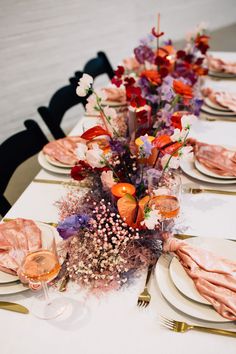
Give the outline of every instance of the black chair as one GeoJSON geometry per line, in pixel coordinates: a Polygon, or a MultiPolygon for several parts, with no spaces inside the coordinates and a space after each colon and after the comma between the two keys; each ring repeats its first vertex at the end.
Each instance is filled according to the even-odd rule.
{"type": "Polygon", "coordinates": [[[76,93],[76,87],[77,83],[73,85],[68,85],[61,88],[55,92],[50,101],[48,107],[42,106],[38,108],[38,112],[42,118],[52,134],[55,139],[59,139],[66,136],[64,132],[60,127],[63,117],[67,110],[80,103],[84,106],[86,105],[86,97],[79,97],[76,93]]]}
{"type": "Polygon", "coordinates": [[[48,141],[47,139],[36,122],[32,120],[26,120],[24,123],[26,130],[21,131],[13,135],[3,142],[0,146],[0,209],[0,213],[3,217],[11,207],[11,205],[3,195],[12,176],[17,167],[26,160],[34,155],[39,152],[48,141]]]}
{"type": "MultiPolygon", "coordinates": [[[[83,72],[88,74],[92,76],[94,79],[98,76],[103,74],[107,74],[110,80],[111,79],[112,79],[114,75],[114,71],[105,53],[101,51],[97,53],[97,57],[91,59],[86,63],[84,67],[83,72]]],[[[75,77],[77,81],[81,77],[81,73],[82,72],[79,71],[75,72],[75,77]]]]}

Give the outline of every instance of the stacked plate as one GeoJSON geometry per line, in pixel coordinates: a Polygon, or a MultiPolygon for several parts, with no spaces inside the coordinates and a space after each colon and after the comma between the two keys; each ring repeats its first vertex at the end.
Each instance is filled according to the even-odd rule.
{"type": "Polygon", "coordinates": [[[66,165],[61,163],[57,161],[52,160],[49,155],[44,154],[42,150],[38,155],[38,161],[41,166],[41,167],[50,172],[51,172],[64,175],[70,175],[71,168],[75,165],[66,165]]]}
{"type": "MultiPolygon", "coordinates": [[[[236,182],[236,177],[234,176],[222,176],[215,173],[214,173],[208,169],[202,164],[193,156],[192,158],[187,159],[183,159],[181,162],[181,168],[183,172],[189,176],[202,182],[206,182],[214,184],[223,184],[221,185],[235,184],[236,182]]],[[[235,150],[236,152],[236,149],[230,148],[231,150],[235,150]]]]}
{"type": "Polygon", "coordinates": [[[204,99],[204,104],[202,105],[201,110],[207,117],[217,119],[231,120],[235,120],[236,122],[236,112],[233,111],[214,102],[212,102],[208,97],[204,99]]]}
{"type": "MultiPolygon", "coordinates": [[[[214,322],[231,322],[219,314],[218,314],[208,301],[198,293],[191,278],[187,274],[176,257],[172,257],[169,255],[162,255],[159,259],[155,271],[155,276],[161,292],[164,297],[172,306],[186,314],[202,320],[214,322]]],[[[236,243],[232,241],[208,238],[193,238],[185,241],[192,245],[201,247],[201,248],[209,250],[217,255],[221,256],[224,255],[224,258],[230,259],[235,261],[236,247],[236,243]]]]}

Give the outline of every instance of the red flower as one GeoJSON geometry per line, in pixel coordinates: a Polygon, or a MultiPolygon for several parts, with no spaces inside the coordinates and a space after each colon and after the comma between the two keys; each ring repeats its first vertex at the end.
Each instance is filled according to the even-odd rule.
{"type": "Polygon", "coordinates": [[[133,86],[136,82],[134,78],[130,77],[125,77],[124,82],[124,86],[127,87],[133,86]]]}
{"type": "Polygon", "coordinates": [[[182,115],[177,112],[175,112],[171,117],[171,124],[173,127],[177,129],[177,128],[181,130],[182,128],[181,123],[181,119],[182,115]]]}
{"type": "Polygon", "coordinates": [[[178,51],[177,51],[176,55],[177,59],[180,59],[185,57],[186,56],[186,52],[184,50],[180,50],[178,51]]]}
{"type": "Polygon", "coordinates": [[[121,79],[117,79],[116,77],[113,77],[111,81],[112,83],[118,87],[120,87],[123,82],[121,79]]]}
{"type": "Polygon", "coordinates": [[[92,170],[91,169],[91,168],[87,163],[83,161],[79,161],[79,163],[72,168],[71,171],[71,177],[75,180],[80,181],[87,177],[88,171],[92,170]]]}
{"type": "Polygon", "coordinates": [[[142,71],[142,72],[140,76],[143,77],[144,77],[153,85],[157,85],[161,83],[161,78],[159,73],[155,70],[146,70],[142,71]]]}
{"type": "Polygon", "coordinates": [[[118,66],[116,71],[114,72],[115,76],[118,76],[116,77],[121,78],[125,71],[124,67],[122,66],[118,66]]]}
{"type": "Polygon", "coordinates": [[[162,152],[165,154],[167,154],[171,155],[176,156],[179,150],[183,145],[182,143],[176,142],[172,142],[172,144],[168,146],[163,149],[162,148],[162,152]]]}
{"type": "Polygon", "coordinates": [[[193,94],[191,86],[188,85],[183,83],[182,81],[174,80],[173,83],[173,88],[175,92],[181,96],[187,101],[193,98],[193,94]]]}
{"type": "Polygon", "coordinates": [[[199,49],[202,54],[205,54],[209,47],[209,43],[208,45],[209,39],[211,37],[204,35],[197,35],[197,37],[195,39],[195,44],[198,49],[199,49]]]}
{"type": "Polygon", "coordinates": [[[104,129],[100,126],[95,126],[85,131],[81,136],[81,138],[88,140],[91,140],[95,138],[96,137],[104,135],[109,136],[110,136],[110,133],[106,130],[104,129]]]}
{"type": "Polygon", "coordinates": [[[159,136],[152,141],[152,145],[156,147],[159,151],[160,150],[166,146],[172,143],[173,143],[171,139],[170,140],[170,136],[166,135],[163,135],[159,136]]]}

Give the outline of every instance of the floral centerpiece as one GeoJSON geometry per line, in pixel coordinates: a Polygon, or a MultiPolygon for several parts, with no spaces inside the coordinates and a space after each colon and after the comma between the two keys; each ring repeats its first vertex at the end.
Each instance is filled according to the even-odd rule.
{"type": "MultiPolygon", "coordinates": [[[[112,81],[117,87],[122,87],[125,91],[127,101],[134,114],[127,117],[127,127],[131,118],[136,120],[131,136],[130,132],[124,137],[111,121],[116,115],[115,109],[101,105],[105,99],[104,92],[93,90],[93,79],[88,74],[84,74],[77,87],[77,95],[84,96],[90,93],[86,109],[100,114],[102,124],[87,130],[81,136],[82,140],[77,149],[78,163],[71,170],[71,177],[78,181],[87,180],[87,187],[82,191],[70,190],[66,197],[57,202],[60,219],[58,230],[64,240],[63,245],[66,255],[66,271],[71,279],[93,291],[119,288],[141,269],[155,263],[162,251],[162,235],[166,230],[171,231],[174,226],[174,219],[179,213],[179,186],[171,171],[178,168],[181,160],[191,154],[192,147],[188,143],[188,137],[191,126],[197,118],[193,113],[195,105],[197,81],[192,81],[186,76],[181,76],[178,67],[180,58],[170,42],[159,48],[151,47],[150,41],[159,38],[163,33],[158,33],[153,29],[148,42],[143,43],[134,51],[136,58],[129,63],[136,64],[135,71],[119,66],[112,81]]],[[[203,54],[202,41],[199,37],[194,43],[203,54]]],[[[196,70],[195,75],[202,75],[202,71],[196,70]]]]}

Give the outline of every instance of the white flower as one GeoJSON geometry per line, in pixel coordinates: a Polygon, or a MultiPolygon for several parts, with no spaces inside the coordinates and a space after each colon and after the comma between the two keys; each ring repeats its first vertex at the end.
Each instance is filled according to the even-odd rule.
{"type": "Polygon", "coordinates": [[[181,119],[181,125],[183,129],[190,129],[191,126],[196,122],[197,118],[195,115],[183,115],[181,119]]]}
{"type": "Polygon", "coordinates": [[[105,162],[104,161],[104,155],[103,150],[101,150],[97,144],[94,144],[93,147],[93,149],[88,150],[86,154],[86,159],[89,165],[94,168],[99,168],[104,167],[105,162]]]}
{"type": "Polygon", "coordinates": [[[77,145],[76,154],[79,160],[80,160],[84,161],[86,158],[86,154],[88,150],[88,148],[86,144],[82,143],[78,143],[77,145]]]}
{"type": "Polygon", "coordinates": [[[161,160],[161,164],[163,168],[165,168],[167,163],[168,163],[168,166],[166,167],[175,169],[179,168],[180,162],[180,160],[178,156],[176,157],[177,156],[172,156],[172,158],[170,154],[167,154],[163,156],[161,160]]]}
{"type": "Polygon", "coordinates": [[[144,219],[141,223],[141,224],[146,226],[149,230],[155,229],[155,227],[159,224],[161,217],[158,211],[154,207],[149,211],[147,212],[144,219]]]}
{"type": "Polygon", "coordinates": [[[108,119],[113,119],[117,117],[117,114],[115,109],[113,108],[111,108],[107,106],[104,108],[104,113],[108,119]]]}
{"type": "Polygon", "coordinates": [[[109,190],[113,187],[116,183],[113,176],[113,172],[111,171],[103,171],[101,175],[101,179],[104,190],[108,191],[109,190]]]}
{"type": "Polygon", "coordinates": [[[186,135],[186,131],[185,130],[181,130],[177,128],[173,130],[175,131],[174,132],[172,136],[170,136],[171,140],[174,142],[176,141],[181,142],[185,139],[186,135]]]}
{"type": "Polygon", "coordinates": [[[89,89],[90,89],[93,82],[93,77],[87,74],[85,72],[81,78],[78,83],[78,88],[77,86],[76,91],[77,95],[83,97],[87,95],[89,89]]]}
{"type": "Polygon", "coordinates": [[[97,103],[96,95],[94,94],[93,94],[89,96],[87,100],[86,109],[87,114],[89,114],[94,115],[98,113],[98,110],[95,108],[98,108],[97,103]]]}
{"type": "Polygon", "coordinates": [[[189,158],[192,157],[193,153],[192,152],[193,149],[192,146],[184,146],[179,152],[179,157],[180,155],[181,159],[185,158],[189,158]]]}

